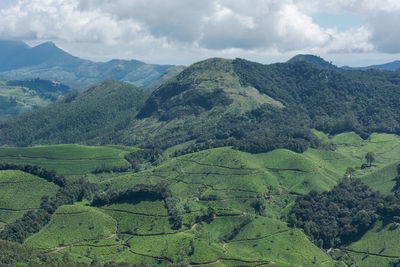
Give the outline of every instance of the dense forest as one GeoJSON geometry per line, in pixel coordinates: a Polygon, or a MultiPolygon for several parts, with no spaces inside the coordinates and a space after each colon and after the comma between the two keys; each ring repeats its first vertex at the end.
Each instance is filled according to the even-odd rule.
{"type": "Polygon", "coordinates": [[[308,194],[298,197],[289,217],[289,222],[292,226],[303,228],[305,233],[321,248],[332,248],[347,244],[360,238],[365,232],[371,228],[378,219],[391,222],[392,221],[400,223],[400,200],[392,196],[385,196],[373,191],[358,179],[354,179],[344,178],[341,182],[330,191],[321,193],[312,191],[308,194]]]}
{"type": "Polygon", "coordinates": [[[210,59],[191,66],[158,88],[153,93],[122,83],[110,80],[87,89],[82,92],[71,93],[62,100],[44,109],[14,117],[0,122],[0,144],[25,146],[36,144],[72,143],[101,144],[122,144],[143,147],[155,147],[163,149],[189,141],[196,143],[178,153],[189,152],[211,147],[231,145],[243,151],[255,153],[270,151],[277,148],[287,148],[297,152],[305,151],[309,147],[323,147],[327,145],[320,142],[310,129],[314,128],[330,134],[335,134],[347,131],[354,131],[364,138],[375,132],[393,133],[400,134],[400,110],[396,101],[400,98],[400,73],[396,72],[369,70],[365,71],[349,71],[324,69],[303,61],[269,65],[264,65],[240,59],[232,60],[210,59]],[[273,100],[254,104],[255,99],[270,97],[273,100]],[[254,88],[259,96],[255,98],[250,97],[250,88],[254,88]],[[253,107],[238,111],[238,107],[244,105],[253,107]]]}
{"type": "Polygon", "coordinates": [[[0,123],[1,134],[0,137],[2,144],[10,144],[21,146],[44,143],[89,143],[89,140],[99,139],[104,143],[114,143],[116,132],[130,124],[136,113],[138,108],[142,105],[150,93],[144,89],[140,89],[130,84],[111,80],[108,80],[91,87],[81,92],[76,90],[54,104],[40,110],[26,113],[7,119],[0,123]]]}

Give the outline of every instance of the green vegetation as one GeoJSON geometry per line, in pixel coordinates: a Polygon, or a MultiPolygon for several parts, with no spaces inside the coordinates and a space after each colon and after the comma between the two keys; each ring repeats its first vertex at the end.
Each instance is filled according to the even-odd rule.
{"type": "Polygon", "coordinates": [[[116,225],[114,219],[97,210],[94,208],[77,205],[64,205],[57,209],[57,210],[53,215],[50,223],[43,228],[40,232],[32,236],[26,240],[26,244],[43,249],[50,249],[62,246],[67,246],[77,242],[100,239],[109,237],[111,238],[115,232],[116,225]]]}
{"type": "Polygon", "coordinates": [[[40,206],[42,196],[54,196],[58,188],[55,184],[49,182],[42,178],[17,170],[4,170],[0,172],[0,221],[7,223],[11,223],[20,218],[28,211],[38,209],[40,206]]]}
{"type": "Polygon", "coordinates": [[[46,80],[35,79],[35,80],[22,81],[14,80],[6,81],[8,80],[0,80],[0,118],[16,115],[27,111],[34,110],[44,107],[56,101],[61,96],[69,92],[70,88],[62,84],[54,84],[50,81],[46,80]]]}
{"type": "Polygon", "coordinates": [[[290,59],[288,62],[293,62],[304,61],[312,64],[316,66],[320,67],[324,69],[337,70],[339,70],[339,68],[331,63],[326,61],[320,57],[313,55],[305,55],[299,54],[290,59]]]}
{"type": "MultiPolygon", "coordinates": [[[[2,148],[0,155],[16,156],[28,159],[36,157],[49,166],[61,160],[82,158],[96,160],[111,158],[127,159],[133,166],[140,166],[124,173],[108,173],[90,174],[94,169],[81,169],[80,175],[96,184],[91,184],[81,180],[67,178],[65,187],[58,190],[56,197],[42,198],[39,202],[39,210],[24,215],[12,223],[3,225],[2,238],[20,241],[46,252],[53,251],[60,259],[67,255],[85,264],[114,262],[144,265],[184,265],[214,262],[223,265],[255,265],[273,262],[285,266],[296,262],[300,267],[312,264],[320,266],[331,266],[354,259],[357,264],[367,262],[350,250],[352,244],[357,244],[376,231],[373,222],[379,224],[388,220],[397,221],[398,208],[392,190],[395,185],[400,152],[400,138],[394,135],[374,134],[367,140],[363,140],[354,133],[350,133],[329,137],[320,133],[319,137],[326,143],[334,143],[336,151],[312,149],[299,154],[284,148],[265,153],[252,154],[229,147],[214,148],[175,157],[168,152],[164,155],[155,149],[138,150],[130,147],[91,147],[76,145],[64,145],[27,148],[2,148]],[[380,195],[359,182],[353,182],[335,187],[342,177],[357,177],[374,188],[383,188],[375,177],[382,177],[386,190],[380,195]],[[318,197],[314,204],[315,215],[305,216],[310,222],[301,219],[299,203],[318,197]],[[372,166],[368,166],[365,156],[369,152],[376,154],[372,166]],[[330,207],[338,201],[336,210],[347,211],[346,216],[336,214],[330,207]],[[320,246],[330,248],[333,243],[331,258],[320,246]],[[346,221],[350,227],[341,227],[341,223],[346,221]],[[38,227],[31,231],[33,221],[38,227]],[[351,203],[355,206],[350,209],[346,203],[351,203]],[[289,220],[290,226],[286,225],[285,220],[289,220]]],[[[391,259],[371,262],[386,264],[391,259]]],[[[396,225],[392,222],[388,229],[396,225]]]]}
{"type": "Polygon", "coordinates": [[[17,164],[24,164],[40,166],[49,170],[55,170],[58,174],[67,175],[83,175],[94,171],[99,168],[108,169],[108,168],[131,167],[128,161],[124,159],[125,156],[137,150],[136,148],[119,146],[105,146],[101,147],[77,145],[55,145],[53,146],[39,146],[23,148],[9,147],[0,147],[0,162],[5,162],[17,164]]]}
{"type": "Polygon", "coordinates": [[[116,131],[126,127],[134,117],[138,110],[142,105],[149,94],[145,89],[140,89],[130,84],[111,80],[108,80],[90,87],[82,91],[75,91],[67,95],[59,101],[43,109],[32,112],[25,113],[8,119],[4,123],[0,122],[0,144],[23,146],[41,143],[51,144],[62,143],[78,143],[105,144],[116,143],[117,139],[120,139],[116,131]]]}
{"type": "MultiPolygon", "coordinates": [[[[0,148],[0,169],[4,177],[24,171],[27,179],[41,179],[54,188],[52,195],[45,187],[37,189],[32,209],[14,218],[4,214],[0,227],[2,239],[32,246],[41,252],[53,254],[59,259],[69,256],[85,264],[113,266],[119,264],[195,266],[200,265],[233,266],[255,266],[273,264],[280,266],[363,266],[397,264],[399,255],[394,241],[384,242],[391,235],[396,236],[400,217],[400,150],[398,97],[399,73],[326,70],[305,62],[293,62],[267,66],[242,60],[209,59],[191,66],[158,87],[151,93],[121,82],[107,81],[66,97],[45,109],[1,121],[0,143],[12,145],[55,144],[65,142],[107,146],[62,145],[0,148]]],[[[0,199],[0,210],[7,211],[7,205],[27,205],[23,197],[12,204],[11,191],[20,194],[13,184],[3,188],[7,200],[0,199]]]]}

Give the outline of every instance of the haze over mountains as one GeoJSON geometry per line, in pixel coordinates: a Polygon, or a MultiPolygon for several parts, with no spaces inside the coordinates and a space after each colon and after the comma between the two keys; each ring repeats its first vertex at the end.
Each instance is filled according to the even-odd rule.
{"type": "Polygon", "coordinates": [[[107,79],[115,79],[130,82],[139,87],[146,87],[155,81],[169,69],[174,65],[165,65],[147,64],[143,62],[135,60],[113,60],[106,62],[95,62],[79,58],[71,55],[59,48],[52,42],[43,43],[34,47],[31,47],[22,42],[18,41],[0,40],[0,77],[10,79],[19,79],[19,80],[40,78],[60,81],[75,89],[81,89],[97,82],[107,79]]]}

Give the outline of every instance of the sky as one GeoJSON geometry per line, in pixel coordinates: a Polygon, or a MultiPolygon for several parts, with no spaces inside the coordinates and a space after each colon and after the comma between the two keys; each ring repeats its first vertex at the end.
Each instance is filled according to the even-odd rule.
{"type": "Polygon", "coordinates": [[[47,41],[51,41],[73,55],[96,61],[105,61],[115,58],[141,60],[150,63],[187,65],[209,57],[244,58],[263,63],[283,62],[297,54],[315,54],[337,65],[362,66],[387,62],[400,59],[400,0],[395,0],[0,0],[0,39],[20,40],[32,45],[47,41]]]}

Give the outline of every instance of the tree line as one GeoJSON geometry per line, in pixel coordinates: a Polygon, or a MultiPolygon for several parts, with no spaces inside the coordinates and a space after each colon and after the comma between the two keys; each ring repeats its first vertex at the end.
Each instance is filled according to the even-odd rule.
{"type": "Polygon", "coordinates": [[[370,187],[364,184],[359,179],[345,178],[330,191],[321,193],[312,191],[305,195],[298,197],[294,205],[288,218],[289,224],[294,227],[301,227],[314,243],[320,247],[325,249],[348,244],[360,238],[379,219],[390,222],[395,222],[400,223],[400,200],[393,196],[385,196],[376,191],[372,191],[370,187]]]}

